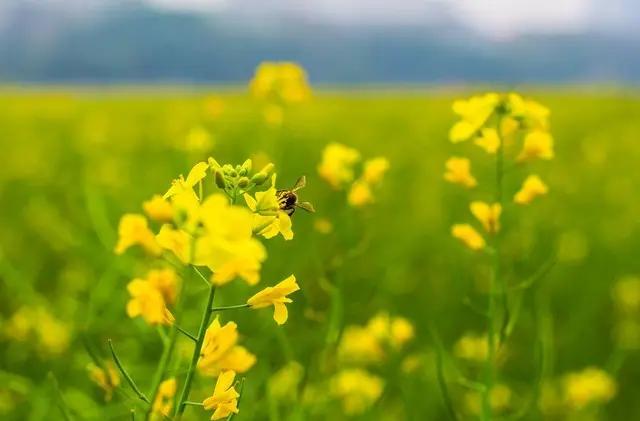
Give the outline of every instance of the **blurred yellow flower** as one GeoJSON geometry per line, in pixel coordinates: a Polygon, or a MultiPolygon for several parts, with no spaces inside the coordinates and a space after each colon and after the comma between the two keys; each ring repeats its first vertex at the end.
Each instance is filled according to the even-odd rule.
{"type": "Polygon", "coordinates": [[[295,361],[291,361],[281,368],[270,377],[267,383],[268,392],[270,396],[278,400],[294,401],[297,394],[297,389],[304,375],[304,367],[299,363],[295,361]]]}
{"type": "Polygon", "coordinates": [[[69,328],[66,324],[59,320],[49,313],[45,307],[33,307],[23,306],[11,316],[7,322],[2,325],[4,336],[15,341],[28,342],[34,342],[38,345],[38,349],[44,356],[52,356],[61,354],[67,349],[71,338],[69,328]]]}
{"type": "Polygon", "coordinates": [[[475,139],[475,144],[479,146],[487,152],[491,154],[495,154],[499,148],[501,144],[500,138],[496,129],[492,128],[484,128],[480,131],[480,135],[475,139]]]}
{"type": "Polygon", "coordinates": [[[369,320],[367,324],[366,329],[381,342],[390,344],[393,348],[399,348],[409,341],[412,340],[415,334],[413,325],[407,319],[400,317],[391,317],[385,312],[381,312],[369,320]]]}
{"type": "Polygon", "coordinates": [[[162,248],[170,251],[184,264],[190,263],[192,256],[192,249],[193,237],[185,231],[179,229],[175,229],[169,225],[163,225],[155,238],[157,242],[162,248]]]}
{"type": "Polygon", "coordinates": [[[472,250],[476,251],[484,249],[486,243],[484,239],[471,225],[467,224],[454,224],[451,229],[451,233],[453,237],[458,239],[463,242],[466,246],[472,250]]]}
{"type": "MultiPolygon", "coordinates": [[[[508,409],[511,403],[513,394],[510,388],[503,384],[496,384],[491,390],[489,396],[489,403],[492,410],[496,413],[500,413],[508,409]]],[[[466,392],[465,401],[467,409],[471,414],[480,415],[482,410],[482,401],[480,393],[475,391],[466,392]]]]}
{"type": "Polygon", "coordinates": [[[188,133],[182,146],[184,150],[194,152],[204,152],[210,150],[214,144],[212,135],[204,128],[200,126],[192,128],[188,133]]]}
{"type": "Polygon", "coordinates": [[[341,337],[337,352],[340,360],[346,362],[356,362],[361,364],[374,363],[380,362],[384,357],[384,351],[376,335],[369,329],[359,326],[347,326],[344,330],[341,337]]]}
{"type": "Polygon", "coordinates": [[[612,294],[614,302],[619,310],[629,313],[638,312],[640,309],[640,278],[633,276],[626,276],[617,281],[612,290],[612,294]]]}
{"type": "Polygon", "coordinates": [[[491,234],[497,233],[500,229],[500,218],[502,207],[499,203],[490,204],[479,201],[475,201],[470,204],[470,211],[483,226],[486,231],[491,234]]]}
{"type": "Polygon", "coordinates": [[[521,205],[530,204],[537,196],[548,194],[548,188],[545,183],[541,180],[539,176],[535,175],[529,175],[525,180],[520,190],[515,194],[514,198],[514,202],[521,205]]]}
{"type": "Polygon", "coordinates": [[[286,103],[295,103],[304,101],[310,98],[311,94],[311,89],[307,81],[307,76],[305,70],[297,64],[292,62],[263,62],[257,68],[253,78],[250,83],[250,90],[253,96],[259,99],[280,101],[286,103]]]}
{"type": "Polygon", "coordinates": [[[204,410],[214,410],[210,420],[216,420],[225,418],[232,414],[237,414],[239,411],[237,406],[239,394],[237,392],[234,387],[235,372],[231,370],[221,372],[218,378],[212,395],[203,401],[204,410]]]}
{"type": "Polygon", "coordinates": [[[200,209],[204,233],[196,240],[195,253],[193,264],[208,266],[213,272],[211,282],[217,285],[223,285],[240,276],[252,285],[259,281],[259,273],[262,263],[266,258],[266,251],[264,247],[257,239],[253,238],[253,214],[246,208],[230,205],[228,199],[220,194],[213,194],[206,199],[200,209]]]}
{"type": "Polygon", "coordinates": [[[229,322],[222,326],[219,321],[218,317],[215,319],[206,330],[201,351],[200,358],[197,364],[198,369],[205,375],[212,376],[218,375],[221,371],[230,370],[241,373],[245,372],[251,368],[256,362],[256,357],[244,348],[244,347],[237,345],[238,338],[237,325],[233,322],[229,322]]]}
{"type": "Polygon", "coordinates": [[[348,202],[351,206],[356,207],[360,207],[372,203],[374,199],[370,188],[369,184],[362,180],[356,180],[352,185],[349,191],[348,196],[348,202]]]}
{"type": "Polygon", "coordinates": [[[507,97],[507,107],[510,116],[523,122],[526,128],[533,129],[541,129],[545,130],[549,128],[548,120],[550,113],[549,109],[535,101],[531,100],[526,100],[516,93],[510,93],[507,97]]]}
{"type": "Polygon", "coordinates": [[[159,195],[154,195],[151,199],[143,203],[143,208],[148,217],[152,220],[159,222],[172,222],[174,213],[173,208],[169,202],[165,200],[159,195]]]}
{"type": "Polygon", "coordinates": [[[571,407],[575,409],[581,409],[591,403],[597,403],[601,404],[609,402],[616,394],[617,388],[614,379],[607,373],[603,370],[595,367],[588,367],[581,371],[568,374],[564,377],[563,384],[564,394],[566,403],[571,407]]]}
{"type": "Polygon", "coordinates": [[[318,232],[322,234],[327,234],[331,233],[333,229],[333,225],[329,219],[325,218],[316,218],[314,221],[314,229],[318,232]]]}
{"type": "Polygon", "coordinates": [[[471,174],[471,163],[468,158],[451,157],[446,161],[445,166],[446,170],[444,176],[445,180],[455,184],[459,184],[468,188],[472,188],[477,185],[477,181],[471,174]]]}
{"type": "Polygon", "coordinates": [[[247,300],[247,303],[254,309],[264,308],[273,305],[274,307],[274,312],[273,317],[277,324],[281,325],[285,323],[288,317],[288,312],[285,304],[293,301],[286,296],[300,289],[299,285],[297,283],[294,275],[290,275],[290,276],[273,287],[268,287],[257,293],[247,300]]]}
{"type": "Polygon", "coordinates": [[[159,270],[150,270],[146,277],[150,284],[161,293],[166,303],[171,304],[175,303],[178,286],[178,279],[174,270],[170,268],[159,270]]]}
{"type": "Polygon", "coordinates": [[[365,183],[372,184],[376,184],[380,182],[388,170],[390,166],[389,161],[384,157],[377,157],[372,159],[371,159],[364,162],[363,170],[362,179],[365,183]]]}
{"type": "Polygon", "coordinates": [[[157,242],[153,233],[149,228],[147,220],[143,215],[135,214],[124,214],[120,220],[118,231],[119,237],[118,241],[115,247],[115,254],[123,254],[127,249],[135,245],[140,245],[149,253],[153,255],[160,255],[161,249],[157,242]]]}
{"type": "Polygon", "coordinates": [[[354,178],[354,173],[353,168],[354,164],[360,160],[360,154],[357,150],[338,143],[330,143],[324,149],[322,153],[322,160],[318,167],[319,175],[323,178],[335,189],[339,189],[345,184],[352,182],[354,178]]]}
{"type": "Polygon", "coordinates": [[[487,359],[489,350],[489,344],[487,335],[480,335],[470,332],[468,332],[459,339],[455,344],[453,350],[454,355],[459,358],[475,362],[483,362],[487,359]]]}
{"type": "Polygon", "coordinates": [[[475,134],[486,122],[493,113],[500,100],[499,94],[494,93],[486,93],[488,94],[474,96],[466,100],[456,100],[453,105],[453,110],[461,119],[451,129],[449,133],[449,138],[453,144],[467,140],[475,134]]]}
{"type": "Polygon", "coordinates": [[[176,393],[177,383],[175,378],[171,378],[163,381],[160,385],[156,396],[152,406],[152,410],[154,414],[164,417],[169,417],[174,403],[174,397],[176,393]]]}
{"type": "Polygon", "coordinates": [[[102,368],[93,363],[89,363],[87,367],[89,378],[105,392],[105,401],[109,401],[112,399],[114,390],[120,385],[120,377],[117,371],[109,361],[104,364],[104,368],[102,368]]]}
{"type": "Polygon", "coordinates": [[[334,375],[330,382],[330,392],[332,396],[341,400],[343,410],[348,415],[357,415],[363,413],[373,406],[382,394],[384,386],[382,379],[369,373],[365,370],[354,368],[356,369],[346,369],[334,375]]]}
{"type": "Polygon", "coordinates": [[[278,105],[272,104],[267,104],[263,109],[263,118],[267,126],[274,128],[278,127],[282,125],[284,121],[284,111],[282,107],[278,105]]]}
{"type": "Polygon", "coordinates": [[[522,150],[517,158],[517,161],[528,161],[536,159],[542,159],[549,160],[554,157],[553,144],[553,138],[548,132],[540,130],[535,130],[527,134],[524,139],[523,149],[522,150]]]}
{"type": "Polygon", "coordinates": [[[165,301],[160,291],[153,286],[149,281],[141,279],[134,279],[127,285],[127,289],[131,297],[126,308],[127,315],[132,318],[140,316],[150,325],[168,325],[173,323],[173,317],[167,308],[165,301]]]}

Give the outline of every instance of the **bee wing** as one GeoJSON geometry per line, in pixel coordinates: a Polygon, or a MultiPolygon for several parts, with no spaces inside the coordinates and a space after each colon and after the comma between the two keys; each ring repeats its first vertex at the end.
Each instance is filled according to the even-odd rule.
{"type": "Polygon", "coordinates": [[[291,189],[292,192],[295,192],[301,189],[306,186],[306,178],[303,174],[303,176],[299,177],[295,184],[291,189]]]}
{"type": "Polygon", "coordinates": [[[315,208],[313,206],[310,202],[298,202],[297,204],[296,202],[296,207],[300,208],[308,212],[313,213],[315,212],[315,208]]]}

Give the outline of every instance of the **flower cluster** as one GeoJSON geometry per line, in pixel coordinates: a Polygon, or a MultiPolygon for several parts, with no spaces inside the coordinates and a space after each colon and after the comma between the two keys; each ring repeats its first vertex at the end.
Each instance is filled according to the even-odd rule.
{"type": "MultiPolygon", "coordinates": [[[[501,95],[494,92],[457,101],[453,105],[453,110],[460,118],[449,131],[449,140],[455,144],[470,141],[491,155],[496,155],[499,170],[496,176],[500,185],[493,202],[473,201],[470,205],[470,212],[478,221],[488,235],[496,235],[500,229],[500,217],[504,206],[501,186],[504,169],[504,163],[510,161],[514,164],[520,164],[536,160],[551,160],[554,156],[553,139],[549,131],[549,110],[535,101],[524,99],[518,94],[512,93],[501,95]]],[[[465,157],[455,156],[446,160],[444,177],[446,181],[471,189],[478,185],[478,180],[472,173],[471,160],[465,157]]],[[[528,205],[539,196],[547,194],[548,188],[538,175],[530,174],[524,180],[521,187],[513,196],[513,202],[519,205],[528,205]]],[[[486,246],[486,240],[470,223],[452,225],[451,234],[473,250],[483,250],[486,246]]]]}
{"type": "Polygon", "coordinates": [[[607,403],[616,396],[618,387],[615,381],[609,373],[597,367],[587,367],[579,371],[568,373],[557,379],[553,379],[545,383],[538,403],[542,412],[547,416],[565,414],[580,413],[607,403]]]}
{"type": "Polygon", "coordinates": [[[383,380],[375,375],[368,372],[363,366],[377,365],[383,363],[390,353],[402,350],[414,337],[414,327],[407,319],[400,317],[391,317],[386,313],[380,313],[369,320],[365,326],[352,325],[345,328],[338,346],[338,359],[343,368],[331,379],[330,386],[331,395],[340,400],[344,411],[348,414],[360,414],[372,406],[381,395],[384,388],[383,380]]]}
{"type": "Polygon", "coordinates": [[[284,117],[284,112],[283,108],[285,105],[303,102],[307,100],[311,97],[311,89],[307,79],[306,71],[298,64],[291,62],[263,62],[256,69],[254,76],[249,85],[250,91],[253,97],[266,102],[263,111],[263,116],[266,123],[270,126],[278,126],[282,124],[284,117]]]}
{"type": "MultiPolygon", "coordinates": [[[[203,408],[214,411],[211,419],[218,419],[238,412],[237,401],[239,394],[233,387],[236,373],[245,373],[257,362],[257,357],[238,343],[239,337],[237,324],[232,321],[222,323],[219,316],[211,321],[213,312],[242,308],[259,309],[273,307],[273,318],[278,325],[284,324],[288,317],[287,304],[293,302],[288,296],[300,289],[295,276],[291,275],[279,283],[252,294],[245,303],[227,307],[212,307],[215,289],[241,278],[251,287],[259,282],[261,267],[267,256],[267,251],[260,238],[269,239],[281,235],[286,241],[294,238],[291,216],[295,207],[313,210],[312,204],[298,201],[294,192],[304,185],[305,180],[302,176],[294,191],[277,190],[273,163],[269,163],[257,172],[253,172],[251,159],[240,165],[220,164],[212,158],[196,164],[187,175],[175,178],[164,195],[156,195],[143,204],[144,214],[126,214],[121,218],[115,253],[120,254],[137,245],[153,259],[153,268],[143,277],[133,279],[127,286],[130,297],[126,310],[130,317],[140,317],[150,325],[166,325],[187,336],[195,342],[193,360],[175,408],[175,415],[180,416],[186,407],[194,372],[218,378],[213,395],[202,402],[203,408]],[[185,288],[188,275],[194,273],[210,285],[209,302],[204,312],[199,333],[195,336],[184,330],[169,309],[180,301],[181,290],[185,288]],[[185,270],[178,275],[175,270],[167,268],[167,264],[185,270]]],[[[173,411],[178,379],[168,379],[153,388],[151,413],[166,417],[173,411]]]]}
{"type": "Polygon", "coordinates": [[[616,323],[614,331],[614,338],[618,346],[623,349],[632,350],[636,350],[640,348],[640,278],[633,276],[625,276],[616,282],[612,290],[612,297],[616,313],[616,323]]]}
{"type": "Polygon", "coordinates": [[[30,342],[36,345],[38,352],[44,356],[53,356],[62,354],[68,347],[71,339],[69,328],[66,324],[54,317],[48,310],[43,307],[35,307],[23,306],[16,311],[2,326],[2,332],[3,336],[13,341],[24,342],[30,342]]]}
{"type": "Polygon", "coordinates": [[[103,364],[103,368],[93,363],[88,363],[87,368],[90,379],[104,391],[104,395],[105,401],[109,401],[112,399],[114,390],[120,385],[120,377],[115,367],[109,362],[103,364]]]}
{"type": "Polygon", "coordinates": [[[321,162],[318,167],[319,175],[329,183],[331,187],[337,190],[345,188],[349,189],[347,198],[350,205],[354,207],[361,207],[374,202],[373,188],[380,184],[389,168],[389,161],[383,157],[372,158],[363,162],[359,177],[356,178],[356,164],[360,163],[361,157],[359,151],[339,143],[329,143],[323,151],[321,162]]]}

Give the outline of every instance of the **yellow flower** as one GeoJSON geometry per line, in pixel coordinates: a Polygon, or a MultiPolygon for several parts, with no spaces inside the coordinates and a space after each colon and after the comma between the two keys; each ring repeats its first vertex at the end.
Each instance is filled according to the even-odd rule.
{"type": "Polygon", "coordinates": [[[524,140],[523,148],[517,159],[519,161],[529,161],[535,159],[542,159],[549,160],[554,157],[553,144],[553,137],[547,132],[539,130],[535,130],[527,134],[524,140]]]}
{"type": "Polygon", "coordinates": [[[225,370],[231,370],[242,373],[250,369],[256,363],[256,357],[243,347],[237,344],[238,337],[237,326],[234,322],[229,322],[222,326],[217,316],[205,333],[200,358],[197,365],[198,369],[205,375],[214,376],[225,370]]]}
{"type": "Polygon", "coordinates": [[[264,308],[273,305],[274,307],[274,312],[273,317],[277,324],[281,325],[285,323],[288,317],[288,312],[285,304],[293,301],[286,296],[300,289],[299,285],[297,283],[294,275],[290,275],[290,276],[273,287],[268,287],[259,292],[247,300],[247,303],[254,309],[264,308]]]}
{"type": "Polygon", "coordinates": [[[486,244],[483,238],[471,225],[467,224],[454,224],[451,230],[452,236],[458,239],[463,242],[466,246],[472,250],[476,251],[484,249],[486,244]]]}
{"type": "Polygon", "coordinates": [[[167,325],[173,323],[173,317],[167,308],[162,294],[148,281],[140,279],[134,279],[127,285],[127,289],[131,297],[126,309],[128,316],[132,318],[142,316],[145,321],[151,325],[157,325],[162,324],[167,325]]]}
{"type": "Polygon", "coordinates": [[[356,362],[361,364],[374,363],[382,361],[384,357],[384,352],[378,338],[373,330],[369,328],[365,328],[358,326],[347,326],[343,331],[338,348],[338,357],[341,361],[348,362],[356,362]]]}
{"type": "Polygon", "coordinates": [[[477,185],[477,181],[471,174],[471,164],[468,158],[450,157],[445,164],[446,171],[444,175],[445,180],[455,184],[459,184],[468,188],[472,188],[477,185]]]}
{"type": "Polygon", "coordinates": [[[302,67],[295,63],[289,62],[263,62],[257,68],[254,76],[250,83],[250,90],[253,96],[260,99],[274,100],[281,101],[285,103],[295,103],[307,100],[311,95],[311,90],[308,84],[306,73],[302,67]]]}
{"type": "Polygon", "coordinates": [[[173,219],[173,208],[170,203],[165,200],[159,195],[154,195],[151,199],[143,203],[143,208],[148,217],[153,220],[159,222],[171,222],[173,219]]]}
{"type": "Polygon", "coordinates": [[[454,355],[459,358],[475,362],[483,362],[488,358],[489,346],[488,337],[485,335],[479,335],[472,333],[466,333],[455,343],[453,351],[454,355]]]}
{"type": "Polygon", "coordinates": [[[28,307],[24,306],[15,312],[3,327],[3,332],[6,337],[16,341],[27,341],[32,342],[31,336],[34,334],[38,342],[38,349],[45,355],[58,355],[64,352],[68,347],[70,340],[70,334],[68,326],[54,317],[44,307],[28,307]]]}
{"type": "Polygon", "coordinates": [[[387,313],[381,312],[369,320],[366,329],[380,341],[388,343],[395,348],[400,348],[414,337],[414,327],[407,319],[400,317],[395,317],[391,318],[387,313]]]}
{"type": "Polygon", "coordinates": [[[616,394],[617,388],[614,380],[607,372],[595,367],[589,367],[579,372],[571,373],[565,376],[563,383],[564,394],[566,403],[571,407],[575,409],[581,409],[591,403],[599,403],[601,404],[609,402],[616,394]]]}
{"type": "Polygon", "coordinates": [[[89,378],[105,392],[105,401],[110,401],[112,398],[114,390],[120,385],[120,378],[118,372],[109,361],[105,365],[106,370],[93,363],[90,363],[86,366],[89,373],[89,378]]]}
{"type": "Polygon", "coordinates": [[[174,179],[171,186],[168,191],[164,194],[163,199],[169,198],[177,194],[185,192],[191,192],[195,197],[195,192],[193,192],[193,187],[201,181],[206,176],[206,172],[210,165],[206,162],[199,162],[191,169],[186,179],[181,174],[178,179],[174,179]]]}
{"type": "Polygon", "coordinates": [[[191,235],[184,231],[179,229],[175,229],[169,225],[163,225],[156,237],[157,243],[164,249],[171,251],[182,263],[186,264],[191,261],[191,252],[193,239],[191,235]]]}
{"type": "Polygon", "coordinates": [[[369,373],[363,369],[346,369],[336,374],[330,381],[330,391],[331,395],[341,400],[344,412],[348,415],[356,415],[361,414],[374,405],[382,394],[384,386],[382,379],[369,373]]]}
{"type": "Polygon", "coordinates": [[[329,220],[325,218],[316,218],[314,221],[314,229],[318,232],[322,234],[327,234],[331,233],[333,229],[333,225],[330,220],[329,220]]]}
{"type": "Polygon", "coordinates": [[[267,126],[274,128],[278,127],[282,125],[284,121],[284,111],[282,107],[278,105],[272,104],[267,104],[263,109],[263,118],[267,126]]]}
{"type": "MultiPolygon", "coordinates": [[[[510,406],[513,394],[511,390],[508,386],[502,384],[498,384],[493,386],[489,395],[489,402],[491,407],[494,412],[499,413],[503,412],[510,406]]],[[[469,391],[465,396],[466,405],[469,412],[475,415],[480,415],[482,410],[482,402],[480,393],[475,391],[469,391]]]]}
{"type": "Polygon", "coordinates": [[[177,383],[175,378],[171,378],[163,381],[160,385],[155,399],[153,405],[152,410],[154,414],[162,415],[164,417],[169,417],[174,403],[174,397],[176,393],[177,383]]]}
{"type": "Polygon", "coordinates": [[[258,234],[268,239],[274,237],[280,233],[286,241],[293,238],[292,224],[290,216],[280,209],[279,203],[277,198],[275,184],[275,174],[272,178],[272,184],[270,188],[263,192],[256,192],[255,198],[245,192],[245,201],[248,207],[254,214],[253,230],[258,234]]]}
{"type": "Polygon", "coordinates": [[[479,201],[475,201],[470,204],[470,211],[483,226],[486,231],[491,234],[497,233],[500,229],[500,218],[502,207],[499,203],[490,204],[479,201]]]}
{"type": "Polygon", "coordinates": [[[166,303],[172,304],[175,303],[177,292],[177,287],[178,281],[177,276],[174,270],[170,268],[159,270],[152,270],[148,273],[146,278],[153,287],[161,293],[166,303]]]}
{"type": "Polygon", "coordinates": [[[515,194],[514,198],[514,202],[522,205],[529,204],[537,197],[548,193],[548,188],[545,183],[541,180],[539,176],[535,175],[529,175],[525,180],[520,190],[515,194]]]}
{"type": "Polygon", "coordinates": [[[291,361],[281,368],[268,379],[267,388],[270,396],[278,400],[283,400],[294,401],[297,394],[297,389],[303,377],[304,369],[302,365],[295,361],[291,361]]]}
{"type": "Polygon", "coordinates": [[[449,133],[450,142],[457,143],[467,140],[477,132],[486,122],[493,113],[501,98],[496,93],[488,93],[483,95],[474,96],[466,100],[459,100],[454,102],[453,107],[453,111],[460,116],[461,120],[454,124],[449,133]]]}
{"type": "Polygon", "coordinates": [[[615,304],[621,310],[628,313],[637,312],[640,308],[640,278],[632,276],[628,276],[619,280],[614,286],[612,293],[615,304]]]}
{"type": "Polygon", "coordinates": [[[186,151],[190,151],[199,152],[206,151],[212,148],[214,144],[213,139],[211,135],[207,130],[202,127],[193,127],[189,132],[186,137],[183,147],[186,151]]]}
{"type": "Polygon", "coordinates": [[[325,179],[334,189],[339,189],[345,184],[350,183],[354,179],[353,165],[360,160],[360,154],[357,150],[338,143],[331,143],[323,149],[321,162],[318,167],[318,171],[321,177],[325,179]]]}
{"type": "Polygon", "coordinates": [[[215,194],[208,197],[201,206],[201,219],[204,230],[204,234],[196,240],[194,264],[207,266],[214,272],[211,281],[217,285],[223,285],[238,277],[243,277],[251,286],[259,281],[259,273],[262,263],[266,258],[266,252],[263,245],[253,237],[253,214],[246,208],[230,205],[226,197],[220,194],[215,194]]]}
{"type": "Polygon", "coordinates": [[[513,117],[522,121],[527,128],[548,130],[548,118],[550,114],[549,109],[534,101],[524,99],[519,95],[515,93],[510,93],[507,97],[507,103],[509,110],[509,114],[513,117]]]}
{"type": "Polygon", "coordinates": [[[362,178],[365,182],[371,185],[379,183],[382,179],[390,166],[389,162],[386,158],[382,157],[378,157],[366,161],[364,164],[362,178]]]}
{"type": "Polygon", "coordinates": [[[153,255],[158,255],[162,252],[155,239],[153,232],[148,227],[147,219],[143,216],[138,214],[124,214],[120,221],[118,230],[119,238],[115,248],[115,254],[123,254],[127,249],[134,245],[140,245],[149,253],[153,255]]]}
{"type": "Polygon", "coordinates": [[[372,203],[374,199],[370,188],[369,184],[362,180],[356,180],[352,185],[350,190],[348,194],[348,202],[351,206],[356,207],[360,207],[372,203]]]}
{"type": "Polygon", "coordinates": [[[231,414],[237,414],[239,411],[237,405],[239,395],[234,387],[235,372],[232,370],[221,372],[217,380],[212,396],[204,399],[203,404],[205,410],[214,410],[210,420],[216,420],[228,417],[231,414]]]}
{"type": "Polygon", "coordinates": [[[475,140],[475,144],[483,148],[486,152],[491,154],[495,154],[499,148],[501,144],[500,138],[496,129],[492,128],[485,128],[481,130],[481,131],[479,136],[475,140]]]}

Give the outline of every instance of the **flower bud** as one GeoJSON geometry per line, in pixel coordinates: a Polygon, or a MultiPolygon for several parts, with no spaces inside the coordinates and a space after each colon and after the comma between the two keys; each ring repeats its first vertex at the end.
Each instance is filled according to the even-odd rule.
{"type": "Polygon", "coordinates": [[[252,178],[251,177],[251,182],[258,186],[265,182],[267,180],[268,176],[268,175],[262,172],[257,172],[259,173],[254,174],[252,178]]]}
{"type": "Polygon", "coordinates": [[[238,185],[238,187],[245,189],[250,183],[250,181],[248,177],[243,176],[243,177],[240,178],[237,185],[238,185]]]}
{"type": "Polygon", "coordinates": [[[247,173],[251,171],[252,167],[252,161],[251,159],[247,159],[242,165],[242,167],[246,172],[247,173]]]}
{"type": "Polygon", "coordinates": [[[223,171],[217,170],[215,172],[215,183],[219,188],[224,189],[226,188],[226,184],[224,176],[222,172],[223,171]]]}

